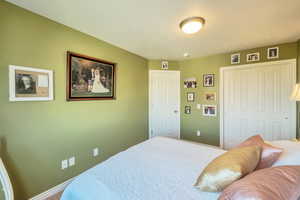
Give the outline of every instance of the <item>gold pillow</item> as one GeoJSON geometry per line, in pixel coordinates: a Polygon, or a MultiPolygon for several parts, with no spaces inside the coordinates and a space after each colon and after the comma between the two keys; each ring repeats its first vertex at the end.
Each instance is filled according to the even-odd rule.
{"type": "Polygon", "coordinates": [[[228,186],[235,181],[252,172],[256,168],[258,163],[259,163],[261,154],[262,148],[258,146],[249,146],[247,147],[242,147],[231,150],[223,154],[212,161],[203,171],[197,180],[194,186],[205,192],[220,192],[228,186]]]}

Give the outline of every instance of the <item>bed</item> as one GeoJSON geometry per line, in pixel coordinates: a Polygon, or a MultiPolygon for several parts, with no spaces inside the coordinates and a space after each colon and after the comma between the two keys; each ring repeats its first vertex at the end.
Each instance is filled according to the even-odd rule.
{"type": "Polygon", "coordinates": [[[74,179],[74,180],[65,190],[60,200],[214,200],[218,198],[219,193],[213,193],[201,192],[193,186],[198,176],[208,163],[218,156],[226,152],[219,148],[207,145],[169,138],[157,137],[134,146],[112,157],[100,164],[86,171],[74,179]]]}

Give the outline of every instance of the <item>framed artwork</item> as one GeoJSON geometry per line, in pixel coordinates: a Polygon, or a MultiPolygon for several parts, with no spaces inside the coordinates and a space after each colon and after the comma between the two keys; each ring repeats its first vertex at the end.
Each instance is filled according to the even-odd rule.
{"type": "Polygon", "coordinates": [[[203,86],[206,87],[214,87],[214,74],[204,74],[203,77],[203,86]]]}
{"type": "Polygon", "coordinates": [[[67,52],[67,101],[90,100],[108,100],[115,99],[115,92],[116,88],[115,83],[116,63],[114,63],[91,57],[71,52],[67,52]]]}
{"type": "Polygon", "coordinates": [[[232,54],[231,57],[231,64],[240,64],[240,55],[242,54],[238,53],[236,54],[232,54]]]}
{"type": "Polygon", "coordinates": [[[9,65],[9,100],[12,101],[49,101],[53,100],[53,70],[48,70],[28,67],[9,65]]]}
{"type": "Polygon", "coordinates": [[[184,88],[197,88],[197,83],[196,78],[189,78],[185,80],[184,83],[184,88]]]}
{"type": "Polygon", "coordinates": [[[162,61],[161,66],[161,67],[163,70],[167,70],[168,68],[168,61],[162,61]]]}
{"type": "Polygon", "coordinates": [[[261,60],[260,59],[260,53],[258,52],[256,53],[247,54],[247,57],[246,58],[247,62],[253,62],[261,60]]]}
{"type": "Polygon", "coordinates": [[[279,47],[271,47],[273,48],[268,48],[267,51],[267,58],[270,59],[275,59],[279,58],[279,47]]]}
{"type": "Polygon", "coordinates": [[[188,92],[187,95],[187,101],[190,102],[194,102],[195,100],[195,93],[193,92],[188,92]]]}
{"type": "Polygon", "coordinates": [[[191,114],[191,106],[185,106],[185,114],[191,114]]]}
{"type": "Polygon", "coordinates": [[[217,109],[216,105],[203,105],[203,116],[217,116],[217,109]]]}
{"type": "Polygon", "coordinates": [[[216,101],[216,93],[214,92],[207,92],[203,95],[205,96],[205,100],[208,101],[216,101]]]}

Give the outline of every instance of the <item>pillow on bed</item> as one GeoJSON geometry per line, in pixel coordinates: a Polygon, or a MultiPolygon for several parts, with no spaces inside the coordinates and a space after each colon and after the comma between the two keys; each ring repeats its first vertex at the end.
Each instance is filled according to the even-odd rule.
{"type": "Polygon", "coordinates": [[[280,167],[276,167],[264,169],[256,171],[242,179],[234,183],[225,189],[219,198],[219,200],[235,200],[248,199],[271,200],[297,200],[300,196],[300,166],[282,166],[280,167]]]}
{"type": "Polygon", "coordinates": [[[219,192],[232,183],[237,180],[251,172],[255,169],[260,159],[261,151],[261,147],[257,146],[250,146],[248,147],[243,147],[234,149],[227,152],[223,154],[215,159],[210,163],[208,165],[203,171],[199,177],[194,185],[196,187],[203,191],[210,192],[219,192]]]}
{"type": "Polygon", "coordinates": [[[281,140],[283,141],[273,141],[269,143],[273,145],[274,145],[283,149],[285,150],[283,152],[277,161],[273,164],[273,166],[292,165],[300,165],[300,142],[296,142],[285,140],[281,140]]]}
{"type": "Polygon", "coordinates": [[[261,160],[260,161],[256,169],[256,170],[270,167],[274,164],[273,163],[277,161],[283,151],[283,149],[275,147],[269,144],[265,143],[261,136],[260,135],[256,135],[249,138],[238,146],[238,147],[253,146],[251,145],[261,146],[262,148],[261,160]]]}

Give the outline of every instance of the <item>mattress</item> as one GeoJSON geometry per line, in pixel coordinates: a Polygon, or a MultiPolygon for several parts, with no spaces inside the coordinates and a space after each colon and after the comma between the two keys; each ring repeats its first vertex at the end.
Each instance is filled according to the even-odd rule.
{"type": "Polygon", "coordinates": [[[60,200],[213,200],[218,198],[219,193],[213,193],[201,192],[193,186],[197,178],[208,163],[226,151],[216,147],[174,139],[161,137],[156,137],[134,146],[114,156],[79,175],[65,190],[60,200]]]}

